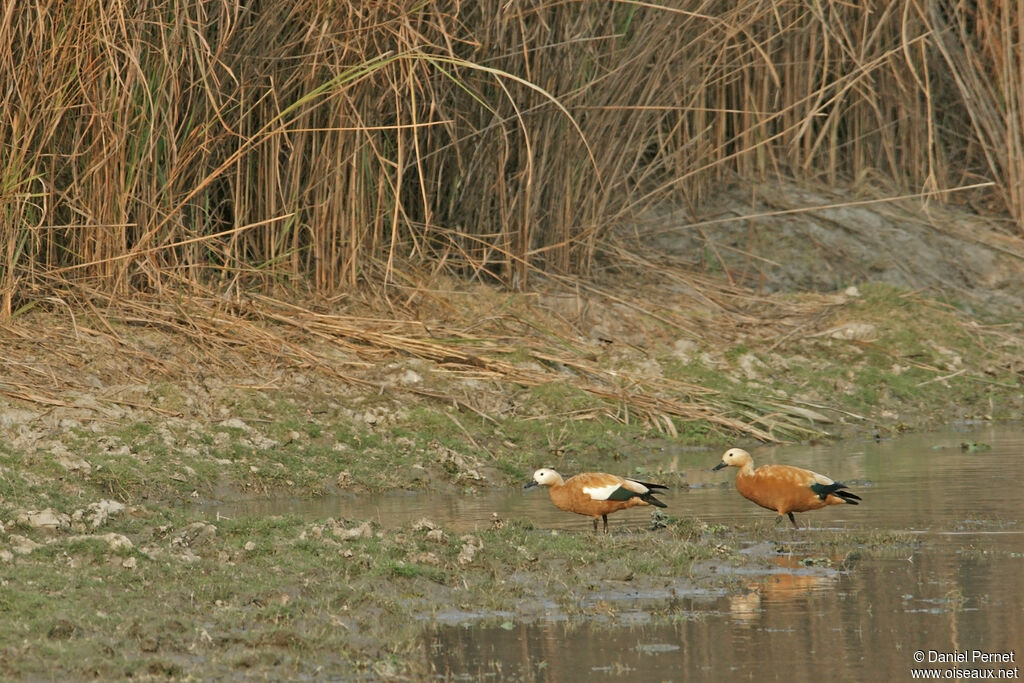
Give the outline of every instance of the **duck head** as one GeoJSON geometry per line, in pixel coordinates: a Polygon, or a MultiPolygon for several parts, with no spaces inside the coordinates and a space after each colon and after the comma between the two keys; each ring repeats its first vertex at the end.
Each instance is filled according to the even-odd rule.
{"type": "Polygon", "coordinates": [[[724,453],[721,460],[711,471],[716,471],[730,466],[735,467],[743,467],[752,462],[752,456],[745,450],[738,448],[731,448],[724,453]]]}
{"type": "Polygon", "coordinates": [[[562,477],[554,470],[550,468],[542,468],[535,471],[533,475],[533,479],[522,488],[530,488],[538,485],[547,486],[551,486],[557,484],[562,483],[562,477]]]}

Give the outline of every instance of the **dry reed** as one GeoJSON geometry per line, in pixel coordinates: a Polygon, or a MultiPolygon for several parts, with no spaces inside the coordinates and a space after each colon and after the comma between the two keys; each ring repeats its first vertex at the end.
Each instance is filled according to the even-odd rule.
{"type": "MultiPolygon", "coordinates": [[[[114,316],[174,330],[204,343],[234,345],[248,334],[260,348],[318,367],[326,360],[267,331],[266,323],[297,328],[305,335],[429,359],[526,384],[549,381],[501,360],[494,348],[458,351],[392,323],[325,317],[277,303],[238,304],[293,290],[325,295],[368,288],[401,296],[441,271],[525,290],[542,274],[548,283],[589,273],[599,257],[642,266],[643,256],[608,239],[610,229],[660,201],[696,207],[720,184],[786,175],[833,183],[880,177],[903,192],[941,193],[963,186],[986,187],[980,196],[1024,224],[1024,103],[1021,14],[1006,0],[985,5],[897,2],[877,4],[685,0],[669,2],[386,0],[370,3],[209,0],[27,0],[3,3],[0,28],[0,321],[39,304],[60,301],[77,310],[108,306],[114,316]],[[178,297],[192,297],[193,314],[184,313],[178,297]]],[[[765,439],[773,435],[757,423],[769,409],[742,413],[693,386],[648,387],[640,378],[616,379],[581,360],[574,368],[577,386],[599,398],[631,406],[649,416],[700,417],[765,439]]],[[[725,324],[762,319],[737,302],[752,295],[727,283],[675,272],[725,324]]],[[[642,302],[591,291],[700,337],[692,321],[642,302]]],[[[552,349],[533,348],[534,358],[554,357],[552,349]]]]}
{"type": "Polygon", "coordinates": [[[1024,179],[1021,18],[1011,2],[977,5],[895,2],[876,7],[844,3],[678,1],[662,7],[647,2],[460,2],[395,0],[373,3],[281,3],[28,0],[5,4],[0,26],[0,177],[2,315],[9,316],[37,286],[69,280],[109,292],[156,291],[185,279],[248,288],[300,281],[323,293],[360,284],[396,282],[410,261],[524,288],[532,271],[586,273],[607,227],[664,198],[697,206],[717,183],[785,173],[835,183],[871,174],[911,190],[944,190],[991,178],[1001,206],[1022,221],[1024,179]]]}
{"type": "MultiPolygon", "coordinates": [[[[789,399],[730,396],[696,384],[628,368],[607,358],[600,343],[579,329],[588,323],[565,320],[553,307],[516,301],[514,295],[493,293],[490,301],[426,321],[422,318],[431,307],[419,302],[389,318],[333,311],[332,303],[311,296],[298,303],[259,295],[228,300],[211,291],[196,289],[186,303],[151,293],[123,299],[79,286],[57,301],[65,315],[46,317],[48,333],[41,337],[31,314],[2,328],[8,343],[0,395],[47,406],[106,405],[163,410],[119,397],[116,392],[96,391],[95,385],[145,388],[156,382],[201,382],[208,374],[249,385],[271,387],[281,385],[281,371],[306,373],[327,383],[395,396],[416,395],[453,405],[486,418],[529,417],[515,412],[513,396],[519,390],[543,386],[569,387],[592,399],[586,410],[542,417],[546,419],[588,419],[600,416],[623,422],[638,422],[674,436],[678,425],[700,421],[726,434],[741,434],[770,442],[816,435],[827,419],[811,405],[789,399]],[[438,377],[451,376],[455,381],[432,380],[421,384],[394,383],[383,368],[398,360],[411,358],[424,360],[438,377]],[[103,309],[76,316],[72,312],[91,303],[100,303],[103,309]],[[73,397],[97,395],[83,405],[73,397]]],[[[595,287],[576,296],[576,305],[589,309],[620,306],[612,315],[638,327],[643,319],[669,336],[698,334],[698,328],[724,339],[737,335],[737,320],[754,320],[752,310],[758,310],[758,335],[770,337],[820,319],[836,304],[827,295],[796,303],[735,292],[723,293],[713,284],[708,288],[729,308],[713,318],[689,297],[658,292],[659,301],[678,298],[681,305],[662,312],[661,320],[652,320],[640,301],[627,301],[595,287]]],[[[452,293],[441,307],[479,298],[471,292],[452,293]]],[[[646,264],[647,273],[661,273],[661,268],[646,264]]],[[[559,300],[563,288],[555,286],[551,296],[559,300]]],[[[689,285],[703,291],[699,279],[689,285]]]]}

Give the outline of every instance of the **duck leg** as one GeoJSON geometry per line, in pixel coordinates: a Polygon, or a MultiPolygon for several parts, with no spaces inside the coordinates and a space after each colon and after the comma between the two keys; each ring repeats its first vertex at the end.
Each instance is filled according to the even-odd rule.
{"type": "MultiPolygon", "coordinates": [[[[604,533],[608,533],[608,519],[606,514],[602,515],[603,523],[603,527],[604,533]]],[[[595,520],[595,532],[596,530],[596,518],[595,520]]]]}
{"type": "Polygon", "coordinates": [[[787,514],[794,527],[795,528],[799,529],[800,528],[795,519],[793,512],[788,512],[787,514]]]}

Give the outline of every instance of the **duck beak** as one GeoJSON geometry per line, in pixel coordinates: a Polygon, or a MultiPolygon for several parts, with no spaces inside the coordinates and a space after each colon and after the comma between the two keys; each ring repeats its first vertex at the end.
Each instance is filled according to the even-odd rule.
{"type": "Polygon", "coordinates": [[[712,467],[712,471],[716,471],[724,468],[728,466],[725,462],[719,462],[713,469],[712,467]]]}
{"type": "Polygon", "coordinates": [[[523,489],[526,489],[534,487],[538,485],[538,483],[534,480],[529,481],[531,482],[526,483],[523,487],[523,489]]]}

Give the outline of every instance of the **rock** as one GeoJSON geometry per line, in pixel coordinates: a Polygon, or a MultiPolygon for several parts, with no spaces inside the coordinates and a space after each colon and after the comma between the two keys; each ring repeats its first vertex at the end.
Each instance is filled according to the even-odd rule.
{"type": "Polygon", "coordinates": [[[369,522],[363,522],[359,527],[346,529],[344,528],[336,528],[333,532],[334,536],[341,540],[350,540],[362,538],[369,538],[373,536],[373,532],[369,522]]]}
{"type": "Polygon", "coordinates": [[[440,560],[436,554],[432,552],[421,552],[412,555],[409,557],[409,561],[415,564],[437,566],[440,564],[440,560]]]}
{"type": "Polygon", "coordinates": [[[410,369],[406,369],[404,373],[399,378],[399,383],[404,385],[417,384],[421,383],[423,381],[423,377],[418,373],[410,369]]]}
{"type": "Polygon", "coordinates": [[[70,516],[56,511],[51,508],[36,512],[34,511],[23,513],[17,517],[18,524],[26,525],[32,528],[36,528],[54,531],[69,527],[71,520],[70,516]]]}
{"type": "Polygon", "coordinates": [[[67,541],[87,541],[98,540],[106,542],[111,551],[130,550],[134,549],[134,545],[130,539],[121,534],[111,532],[109,533],[94,535],[86,534],[67,537],[67,541]]]}
{"type": "Polygon", "coordinates": [[[681,338],[674,343],[672,349],[672,355],[679,361],[684,364],[690,363],[699,351],[697,344],[693,341],[689,339],[681,338]]]}
{"type": "Polygon", "coordinates": [[[8,538],[13,553],[21,555],[27,555],[42,545],[26,537],[12,533],[8,538]]]}
{"type": "Polygon", "coordinates": [[[428,531],[435,530],[439,528],[438,524],[437,524],[428,518],[423,517],[413,523],[412,526],[413,531],[428,531]]]}
{"type": "Polygon", "coordinates": [[[112,532],[96,536],[95,537],[103,540],[107,543],[111,550],[130,550],[134,548],[134,545],[130,539],[123,535],[112,532]]]}
{"type": "Polygon", "coordinates": [[[90,504],[86,509],[81,509],[77,510],[71,515],[71,519],[76,522],[86,522],[93,528],[97,528],[106,523],[111,516],[124,512],[125,506],[117,501],[104,499],[98,502],[90,504]]]}
{"type": "Polygon", "coordinates": [[[871,341],[877,337],[877,329],[872,323],[856,322],[848,322],[830,331],[831,338],[836,339],[854,341],[871,341]]]}
{"type": "Polygon", "coordinates": [[[471,563],[474,559],[476,554],[483,546],[481,541],[472,535],[462,536],[463,546],[459,553],[457,560],[460,566],[465,566],[471,563]]]}
{"type": "Polygon", "coordinates": [[[201,546],[209,542],[216,534],[216,526],[203,522],[195,522],[190,524],[180,531],[171,539],[170,543],[172,547],[188,548],[193,548],[201,546]]]}
{"type": "Polygon", "coordinates": [[[737,359],[737,364],[748,380],[753,379],[757,379],[761,377],[762,371],[766,369],[765,365],[757,356],[752,353],[745,353],[737,359]]]}

